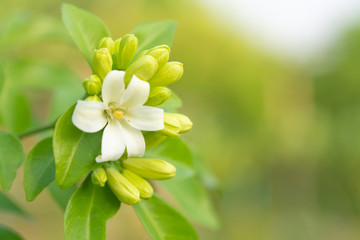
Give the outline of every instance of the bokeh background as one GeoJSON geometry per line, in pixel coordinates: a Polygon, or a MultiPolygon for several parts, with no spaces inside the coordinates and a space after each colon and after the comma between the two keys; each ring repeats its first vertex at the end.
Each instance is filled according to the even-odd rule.
{"type": "MultiPolygon", "coordinates": [[[[112,1],[78,0],[69,2],[97,14],[107,24],[114,38],[121,37],[141,22],[154,20],[175,19],[179,24],[170,59],[184,62],[184,77],[172,87],[183,100],[182,112],[191,117],[195,127],[185,137],[198,151],[217,180],[208,181],[208,187],[222,226],[214,231],[196,225],[201,239],[321,240],[360,239],[360,18],[360,5],[354,1],[276,1],[154,0],[112,1]]],[[[39,116],[32,124],[39,125],[57,116],[56,104],[50,108],[45,98],[52,94],[60,109],[65,100],[71,104],[82,90],[79,81],[91,73],[87,63],[68,35],[61,21],[60,8],[62,1],[26,0],[0,1],[0,59],[7,65],[10,79],[26,82],[25,97],[30,100],[29,108],[39,116]],[[68,98],[67,85],[73,86],[70,95],[75,98],[68,98]],[[32,82],[42,82],[42,88],[34,87],[32,82]],[[49,89],[55,82],[57,87],[54,92],[49,89]],[[58,73],[54,79],[53,71],[58,73]]],[[[0,222],[12,227],[26,239],[47,240],[63,239],[63,213],[45,190],[33,203],[26,203],[22,184],[22,168],[9,194],[34,217],[29,220],[0,212],[0,222]]],[[[123,206],[118,214],[108,224],[108,239],[149,239],[131,207],[123,206]]],[[[33,138],[24,139],[28,151],[35,142],[33,138]]],[[[23,121],[21,115],[15,119],[3,119],[3,121],[23,121]]]]}

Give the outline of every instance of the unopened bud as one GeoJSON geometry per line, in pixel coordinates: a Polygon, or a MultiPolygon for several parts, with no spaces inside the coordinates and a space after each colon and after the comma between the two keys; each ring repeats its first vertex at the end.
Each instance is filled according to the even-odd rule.
{"type": "Polygon", "coordinates": [[[115,53],[117,56],[117,68],[120,70],[124,70],[128,67],[134,56],[135,55],[138,43],[138,40],[135,35],[131,34],[126,34],[128,35],[123,36],[119,42],[116,42],[115,47],[116,52],[115,53]]]}
{"type": "Polygon", "coordinates": [[[171,90],[165,87],[159,86],[157,87],[151,88],[147,102],[146,101],[145,105],[150,106],[157,106],[165,102],[170,98],[171,94],[171,90]]]}
{"type": "Polygon", "coordinates": [[[165,86],[175,82],[179,80],[183,74],[183,64],[179,62],[168,62],[160,69],[156,73],[149,81],[150,85],[153,86],[165,86]]]}
{"type": "Polygon", "coordinates": [[[94,51],[94,55],[93,59],[92,66],[93,73],[98,75],[102,81],[105,77],[112,69],[113,62],[109,49],[105,48],[100,48],[102,49],[96,50],[94,51]]]}
{"type": "Polygon", "coordinates": [[[180,124],[181,128],[179,133],[183,133],[187,132],[192,128],[193,124],[191,120],[185,115],[184,114],[172,113],[167,113],[170,115],[176,117],[180,124]]]}
{"type": "Polygon", "coordinates": [[[122,202],[126,204],[131,205],[138,203],[140,200],[140,195],[139,191],[131,182],[115,169],[111,167],[107,167],[106,170],[108,181],[108,183],[111,189],[118,199],[122,202]]]}
{"type": "Polygon", "coordinates": [[[146,52],[147,55],[151,55],[152,56],[156,59],[158,63],[158,67],[159,69],[165,65],[169,59],[170,49],[167,45],[160,45],[162,46],[158,46],[151,49],[146,52]]]}
{"type": "Polygon", "coordinates": [[[155,147],[159,144],[166,139],[166,136],[162,134],[157,132],[148,131],[143,133],[144,137],[146,146],[146,149],[149,149],[155,147]]]}
{"type": "Polygon", "coordinates": [[[134,74],[140,79],[144,81],[148,81],[151,77],[153,77],[158,67],[158,64],[155,58],[149,55],[144,55],[141,57],[129,66],[126,70],[124,81],[126,86],[129,83],[131,79],[134,74]]]}
{"type": "Polygon", "coordinates": [[[93,172],[91,176],[92,181],[94,185],[101,187],[104,187],[107,180],[107,176],[105,171],[103,167],[99,166],[93,172]]]}
{"type": "Polygon", "coordinates": [[[152,179],[156,180],[167,179],[174,177],[176,173],[176,168],[171,164],[165,161],[157,159],[137,158],[129,158],[124,161],[123,162],[123,166],[127,169],[132,171],[140,176],[145,178],[148,179],[152,179]]]}
{"type": "Polygon", "coordinates": [[[101,102],[101,99],[96,95],[92,96],[90,96],[85,99],[85,101],[97,101],[101,102]]]}
{"type": "Polygon", "coordinates": [[[181,125],[178,119],[174,116],[168,113],[164,113],[164,128],[161,130],[159,132],[167,136],[172,137],[179,137],[179,133],[181,130],[181,125]]]}
{"type": "Polygon", "coordinates": [[[147,181],[141,177],[129,170],[124,169],[123,171],[123,175],[134,185],[137,187],[140,193],[140,197],[145,198],[151,198],[153,194],[153,188],[148,181],[147,181]]]}
{"type": "Polygon", "coordinates": [[[109,50],[110,54],[113,54],[115,50],[115,45],[113,39],[110,37],[104,37],[100,42],[100,43],[97,49],[106,48],[109,50]]]}
{"type": "Polygon", "coordinates": [[[101,79],[96,75],[91,75],[91,76],[83,81],[83,86],[85,90],[88,95],[96,95],[100,94],[102,86],[101,79]]]}

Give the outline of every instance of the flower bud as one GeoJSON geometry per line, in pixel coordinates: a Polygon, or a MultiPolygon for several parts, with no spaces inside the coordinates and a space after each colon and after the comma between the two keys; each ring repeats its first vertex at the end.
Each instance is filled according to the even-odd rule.
{"type": "Polygon", "coordinates": [[[118,199],[122,202],[126,204],[131,205],[138,203],[140,200],[140,195],[139,191],[131,182],[115,169],[111,167],[107,167],[106,170],[107,175],[108,179],[108,183],[111,189],[118,199]]]}
{"type": "Polygon", "coordinates": [[[123,160],[123,165],[126,169],[130,170],[138,175],[147,179],[152,179],[156,180],[167,179],[174,177],[176,173],[176,168],[171,164],[165,161],[157,159],[135,158],[129,158],[124,161],[123,160]]]}
{"type": "Polygon", "coordinates": [[[94,185],[101,187],[104,187],[107,180],[107,176],[105,171],[103,167],[99,166],[93,172],[91,176],[92,181],[94,185]]]}
{"type": "Polygon", "coordinates": [[[85,101],[97,101],[101,102],[101,99],[96,95],[92,96],[90,96],[85,99],[85,101]]]}
{"type": "Polygon", "coordinates": [[[193,124],[191,120],[185,115],[184,114],[172,113],[167,113],[170,115],[176,117],[180,124],[180,126],[181,128],[179,133],[183,133],[187,132],[191,129],[193,124]]]}
{"type": "Polygon", "coordinates": [[[153,194],[153,188],[148,181],[147,181],[141,177],[129,170],[124,169],[123,171],[123,175],[134,185],[137,187],[140,193],[140,197],[145,198],[151,198],[153,194]]]}
{"type": "Polygon", "coordinates": [[[85,90],[88,95],[96,95],[100,94],[102,86],[101,79],[96,75],[91,75],[91,76],[83,81],[83,86],[85,90]]]}
{"type": "Polygon", "coordinates": [[[97,49],[106,48],[109,50],[110,54],[113,54],[115,50],[115,45],[113,39],[110,37],[104,37],[100,42],[100,44],[99,44],[97,49]]]}
{"type": "Polygon", "coordinates": [[[115,46],[116,51],[115,53],[117,56],[117,68],[120,70],[124,70],[128,67],[134,56],[135,55],[138,43],[138,40],[135,35],[131,34],[126,34],[128,35],[123,36],[119,42],[116,42],[116,48],[115,46]]]}
{"type": "Polygon", "coordinates": [[[149,81],[152,87],[153,86],[165,86],[175,82],[179,80],[183,74],[183,64],[179,62],[168,62],[160,69],[156,73],[149,81]]]}
{"type": "Polygon", "coordinates": [[[109,49],[105,48],[100,48],[102,49],[96,50],[95,49],[94,54],[92,63],[92,67],[93,73],[98,75],[102,81],[105,77],[112,69],[113,62],[109,49]]]}
{"type": "Polygon", "coordinates": [[[147,55],[151,55],[152,56],[156,59],[158,63],[158,67],[159,69],[165,65],[169,59],[170,49],[167,45],[160,45],[162,46],[158,46],[151,49],[146,52],[147,55]]]}
{"type": "Polygon", "coordinates": [[[165,87],[159,86],[157,87],[151,88],[150,91],[148,99],[145,105],[150,106],[157,106],[165,102],[170,98],[171,94],[171,90],[165,87]]]}
{"type": "Polygon", "coordinates": [[[168,113],[164,113],[164,128],[161,130],[159,132],[167,136],[172,137],[179,137],[179,133],[181,129],[181,125],[178,119],[174,116],[168,113]]]}
{"type": "Polygon", "coordinates": [[[166,139],[166,136],[160,133],[156,132],[146,131],[148,132],[144,132],[144,136],[146,147],[146,149],[149,149],[155,147],[159,144],[166,139]]]}
{"type": "Polygon", "coordinates": [[[140,79],[144,81],[148,81],[151,77],[153,77],[158,67],[158,64],[155,58],[149,55],[143,55],[126,69],[124,80],[126,86],[129,83],[131,79],[134,74],[140,79]]]}

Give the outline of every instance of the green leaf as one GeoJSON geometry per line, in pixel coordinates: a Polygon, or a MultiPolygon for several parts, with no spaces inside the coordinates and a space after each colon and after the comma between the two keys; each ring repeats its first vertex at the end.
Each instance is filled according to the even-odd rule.
{"type": "Polygon", "coordinates": [[[200,224],[211,229],[218,229],[219,225],[219,221],[217,216],[215,212],[210,198],[206,190],[199,180],[194,177],[178,180],[161,181],[160,184],[164,186],[167,191],[171,194],[177,203],[178,203],[185,214],[187,216],[191,219],[200,224]]]}
{"type": "Polygon", "coordinates": [[[0,239],[7,240],[22,240],[24,239],[12,230],[11,229],[6,227],[2,225],[0,225],[0,239]]]}
{"type": "Polygon", "coordinates": [[[135,210],[137,215],[141,221],[144,227],[152,239],[157,240],[185,240],[198,239],[197,235],[194,229],[190,223],[178,212],[168,203],[159,196],[154,194],[151,199],[147,200],[142,200],[137,204],[133,206],[135,210]]]}
{"type": "Polygon", "coordinates": [[[134,58],[135,60],[138,55],[145,50],[150,49],[156,46],[161,45],[166,45],[171,46],[175,37],[175,33],[177,25],[176,21],[171,20],[161,21],[148,22],[137,25],[131,32],[137,37],[139,42],[136,54],[134,58]]]}
{"type": "Polygon", "coordinates": [[[53,150],[52,141],[51,137],[42,140],[35,145],[29,153],[24,163],[24,185],[26,196],[27,201],[33,201],[42,190],[52,182],[55,178],[55,167],[53,150]]]}
{"type": "Polygon", "coordinates": [[[178,110],[182,105],[182,100],[176,95],[174,91],[171,90],[171,97],[164,103],[158,106],[159,108],[163,108],[166,112],[169,112],[176,113],[178,110]]]}
{"type": "Polygon", "coordinates": [[[195,170],[194,170],[192,153],[186,144],[179,138],[167,138],[167,139],[154,148],[148,149],[145,154],[145,157],[150,158],[156,158],[164,160],[169,162],[176,167],[176,174],[175,179],[180,179],[189,177],[194,175],[195,170]]]}
{"type": "Polygon", "coordinates": [[[53,198],[64,212],[65,210],[69,200],[73,194],[76,190],[77,189],[77,185],[75,184],[68,188],[64,190],[61,189],[57,186],[55,181],[54,181],[48,186],[47,190],[48,189],[50,193],[53,198]]]}
{"type": "Polygon", "coordinates": [[[58,186],[63,189],[67,188],[74,184],[90,171],[96,162],[95,159],[100,153],[102,131],[95,133],[85,133],[76,128],[72,122],[72,117],[75,105],[73,105],[61,116],[57,122],[55,127],[53,143],[56,169],[56,174],[55,178],[58,186]]]}
{"type": "Polygon", "coordinates": [[[12,134],[0,131],[0,186],[6,191],[10,189],[13,181],[16,176],[16,172],[18,168],[25,159],[23,148],[18,138],[12,134]]]}
{"type": "Polygon", "coordinates": [[[65,214],[65,238],[68,240],[106,240],[106,221],[116,214],[121,204],[106,184],[106,187],[98,187],[93,185],[91,179],[90,174],[80,188],[72,196],[67,206],[65,214]]]}
{"type": "Polygon", "coordinates": [[[1,62],[0,63],[0,94],[3,87],[5,79],[5,75],[3,66],[1,62]]]}
{"type": "Polygon", "coordinates": [[[93,14],[89,12],[76,7],[70,4],[62,4],[62,18],[65,25],[71,36],[76,44],[87,60],[90,66],[92,62],[93,52],[97,47],[103,37],[109,36],[109,32],[106,26],[100,18],[93,14]]]}
{"type": "Polygon", "coordinates": [[[6,195],[4,193],[0,192],[0,210],[6,212],[12,213],[24,216],[24,217],[28,217],[28,214],[25,212],[15,203],[6,195]]]}

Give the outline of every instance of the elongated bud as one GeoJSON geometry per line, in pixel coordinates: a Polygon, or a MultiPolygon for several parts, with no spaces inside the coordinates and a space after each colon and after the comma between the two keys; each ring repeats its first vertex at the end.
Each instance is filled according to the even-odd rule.
{"type": "Polygon", "coordinates": [[[126,85],[130,82],[131,79],[134,74],[140,79],[146,81],[147,81],[152,77],[153,77],[158,67],[158,64],[155,58],[149,55],[144,55],[141,57],[129,66],[126,70],[124,81],[126,85]]]}
{"type": "Polygon", "coordinates": [[[100,42],[100,43],[97,49],[106,48],[109,50],[110,54],[113,54],[115,50],[115,45],[113,39],[110,37],[104,37],[100,42]]]}
{"type": "Polygon", "coordinates": [[[137,158],[129,158],[124,161],[123,160],[123,165],[126,169],[130,170],[138,175],[147,179],[159,180],[164,179],[168,179],[174,177],[176,173],[176,168],[171,164],[165,161],[157,159],[137,158]]]}
{"type": "Polygon", "coordinates": [[[150,183],[146,181],[146,180],[129,170],[124,169],[123,171],[123,175],[134,185],[137,187],[140,193],[140,197],[145,198],[151,198],[153,194],[153,188],[150,184],[150,183]]]}
{"type": "Polygon", "coordinates": [[[181,128],[179,133],[183,133],[187,132],[192,128],[193,124],[191,120],[185,115],[184,114],[172,113],[167,113],[170,115],[175,117],[179,121],[181,128]]]}
{"type": "Polygon", "coordinates": [[[111,167],[106,167],[106,172],[108,180],[108,183],[111,189],[118,199],[122,202],[126,204],[131,205],[138,203],[140,200],[140,195],[139,191],[131,182],[115,169],[111,167]]]}
{"type": "Polygon", "coordinates": [[[138,44],[138,40],[135,35],[131,34],[126,34],[128,35],[123,36],[119,42],[117,47],[116,45],[115,49],[117,50],[116,55],[117,53],[117,68],[120,70],[124,70],[128,67],[134,56],[135,55],[138,44]]]}
{"type": "Polygon", "coordinates": [[[101,99],[96,95],[92,96],[90,96],[85,99],[85,101],[97,101],[101,102],[101,99]]]}
{"type": "Polygon", "coordinates": [[[83,86],[85,90],[88,95],[96,95],[100,94],[102,86],[101,79],[96,75],[91,75],[90,77],[85,79],[83,82],[83,86]]]}
{"type": "Polygon", "coordinates": [[[159,132],[167,136],[172,137],[179,137],[179,133],[181,130],[181,125],[178,119],[174,116],[168,113],[164,113],[164,128],[161,130],[159,132]]]}
{"type": "Polygon", "coordinates": [[[170,98],[171,94],[171,90],[165,87],[159,86],[157,87],[151,88],[147,102],[146,101],[145,105],[150,106],[157,106],[165,102],[170,98]]]}
{"type": "Polygon", "coordinates": [[[104,187],[107,180],[107,176],[105,171],[103,167],[99,166],[93,172],[91,176],[92,181],[94,185],[101,187],[104,187]]]}
{"type": "Polygon", "coordinates": [[[102,49],[96,50],[94,51],[94,55],[93,59],[92,66],[93,73],[98,75],[102,81],[103,81],[105,77],[112,69],[113,62],[109,49],[105,48],[100,48],[102,49]]]}
{"type": "Polygon", "coordinates": [[[165,86],[175,82],[179,80],[183,74],[183,64],[179,62],[168,62],[160,69],[156,73],[149,81],[152,87],[153,86],[165,86]]]}
{"type": "Polygon", "coordinates": [[[149,149],[155,147],[159,144],[166,139],[166,136],[162,134],[157,132],[153,132],[149,131],[150,132],[144,132],[144,137],[146,145],[146,149],[149,149]]]}
{"type": "Polygon", "coordinates": [[[158,67],[159,69],[165,65],[169,59],[170,49],[167,45],[160,45],[162,46],[158,46],[151,49],[146,52],[147,55],[151,55],[152,56],[156,59],[158,63],[158,67]]]}

